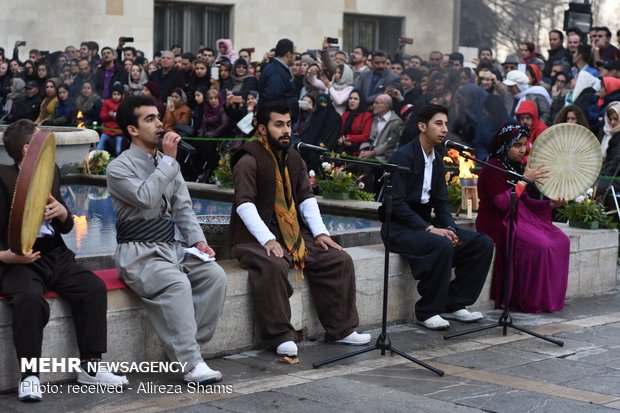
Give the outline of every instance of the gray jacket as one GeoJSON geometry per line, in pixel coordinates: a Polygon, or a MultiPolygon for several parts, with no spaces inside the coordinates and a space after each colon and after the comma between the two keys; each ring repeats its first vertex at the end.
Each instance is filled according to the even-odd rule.
{"type": "Polygon", "coordinates": [[[405,124],[399,116],[393,111],[391,111],[391,116],[379,135],[377,132],[377,126],[379,122],[379,118],[375,116],[372,126],[369,140],[369,144],[365,148],[363,144],[360,149],[365,150],[371,150],[375,151],[375,159],[382,161],[387,161],[398,147],[401,135],[405,127],[405,124]]]}

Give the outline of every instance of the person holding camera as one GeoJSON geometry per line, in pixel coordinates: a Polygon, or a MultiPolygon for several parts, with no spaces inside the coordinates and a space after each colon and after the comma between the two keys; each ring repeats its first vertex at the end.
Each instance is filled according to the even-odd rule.
{"type": "Polygon", "coordinates": [[[124,70],[124,69],[115,59],[114,51],[109,47],[104,47],[101,51],[102,58],[98,67],[93,74],[93,78],[98,92],[102,99],[108,99],[112,96],[111,87],[117,82],[124,84],[128,84],[128,72],[124,70]]]}
{"type": "Polygon", "coordinates": [[[135,62],[136,54],[136,49],[131,46],[125,46],[126,43],[130,43],[134,41],[134,37],[125,37],[119,37],[118,45],[116,49],[116,60],[119,62],[129,59],[135,62]]]}
{"type": "Polygon", "coordinates": [[[395,74],[387,70],[387,55],[382,51],[373,51],[372,56],[372,66],[373,70],[362,73],[355,84],[355,89],[361,90],[364,95],[364,99],[368,103],[374,102],[376,97],[383,93],[390,88],[401,89],[400,84],[400,78],[395,74]]]}
{"type": "Polygon", "coordinates": [[[162,121],[164,132],[169,132],[180,128],[184,129],[182,125],[189,127],[192,117],[192,110],[187,105],[187,97],[182,88],[175,88],[167,99],[166,106],[166,111],[162,121]]]}

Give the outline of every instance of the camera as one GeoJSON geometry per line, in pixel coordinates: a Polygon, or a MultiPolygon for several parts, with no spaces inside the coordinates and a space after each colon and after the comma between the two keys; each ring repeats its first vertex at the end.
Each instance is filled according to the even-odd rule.
{"type": "Polygon", "coordinates": [[[212,66],[211,69],[210,74],[212,79],[219,79],[219,66],[212,66]]]}
{"type": "Polygon", "coordinates": [[[121,40],[124,42],[134,42],[134,37],[121,37],[121,40]]]}
{"type": "Polygon", "coordinates": [[[25,41],[18,41],[16,45],[18,47],[22,46],[26,46],[27,42],[25,41]]]}
{"type": "Polygon", "coordinates": [[[328,37],[326,39],[327,43],[332,44],[338,44],[339,42],[338,38],[328,37]]]}
{"type": "Polygon", "coordinates": [[[401,42],[405,44],[412,44],[414,43],[414,39],[413,38],[401,36],[400,39],[401,42]]]}

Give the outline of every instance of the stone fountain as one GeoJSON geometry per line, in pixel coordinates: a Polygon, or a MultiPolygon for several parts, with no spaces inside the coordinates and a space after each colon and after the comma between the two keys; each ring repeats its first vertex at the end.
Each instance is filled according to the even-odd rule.
{"type": "MultiPolygon", "coordinates": [[[[91,129],[86,129],[70,127],[63,127],[41,126],[41,130],[50,132],[55,134],[56,140],[56,163],[60,166],[61,175],[66,175],[77,172],[77,168],[85,158],[90,150],[91,144],[96,144],[99,140],[99,136],[97,132],[91,129]]],[[[5,151],[2,139],[0,141],[0,164],[13,164],[12,160],[5,151]]],[[[2,137],[7,127],[5,124],[0,127],[0,138],[2,137]]]]}

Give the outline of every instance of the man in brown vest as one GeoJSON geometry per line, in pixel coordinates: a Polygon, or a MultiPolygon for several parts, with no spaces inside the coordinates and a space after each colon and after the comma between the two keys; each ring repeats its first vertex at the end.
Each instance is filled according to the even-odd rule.
{"type": "Polygon", "coordinates": [[[261,104],[258,111],[257,141],[248,142],[237,151],[233,158],[233,175],[235,189],[231,221],[232,253],[239,261],[241,267],[247,269],[253,289],[254,305],[264,344],[283,356],[297,356],[297,347],[294,342],[295,332],[290,322],[291,314],[289,298],[294,292],[287,276],[291,267],[303,275],[309,284],[319,318],[326,331],[325,340],[350,345],[366,345],[371,339],[370,334],[358,334],[355,330],[359,322],[355,301],[355,277],[352,259],[340,246],[331,239],[320,215],[318,205],[310,187],[306,167],[297,151],[289,151],[291,140],[291,117],[286,103],[275,101],[261,104]]]}

